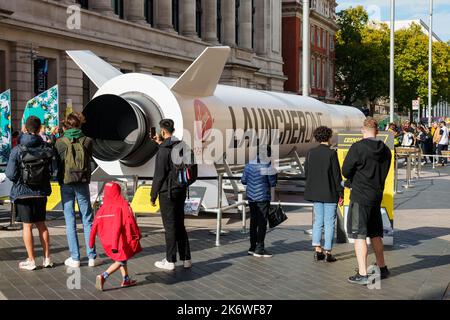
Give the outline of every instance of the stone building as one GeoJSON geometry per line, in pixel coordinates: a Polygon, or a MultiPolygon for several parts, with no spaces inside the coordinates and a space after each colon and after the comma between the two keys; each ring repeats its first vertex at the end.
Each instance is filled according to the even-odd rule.
{"type": "MultiPolygon", "coordinates": [[[[336,21],[336,7],[337,5],[335,0],[310,0],[310,29],[311,53],[310,96],[330,103],[335,102],[335,35],[338,29],[336,21]]],[[[283,86],[286,91],[302,94],[302,21],[303,5],[301,0],[282,0],[282,26],[283,48],[284,72],[288,79],[283,86]]]]}
{"type": "Polygon", "coordinates": [[[124,72],[136,72],[175,77],[179,76],[207,46],[224,44],[232,47],[232,52],[221,80],[225,84],[260,89],[283,91],[284,82],[281,35],[281,0],[58,0],[0,0],[0,92],[10,88],[12,92],[13,116],[13,127],[17,128],[26,103],[30,98],[58,83],[60,90],[60,110],[64,110],[67,99],[71,99],[75,110],[80,110],[90,99],[96,89],[66,54],[65,50],[90,50],[124,72]]]}

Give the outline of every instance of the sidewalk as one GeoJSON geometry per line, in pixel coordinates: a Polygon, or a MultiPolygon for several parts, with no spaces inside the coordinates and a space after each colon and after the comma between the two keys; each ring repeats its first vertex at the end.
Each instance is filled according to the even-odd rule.
{"type": "MultiPolygon", "coordinates": [[[[382,281],[380,290],[372,290],[347,283],[347,277],[355,273],[356,261],[351,244],[336,244],[334,252],[339,261],[333,264],[314,262],[310,237],[304,231],[311,228],[311,209],[288,211],[289,219],[280,227],[268,233],[266,246],[275,256],[270,259],[255,258],[246,255],[249,244],[247,236],[241,233],[240,216],[229,214],[224,216],[222,227],[230,233],[222,237],[222,247],[214,247],[215,237],[208,232],[215,227],[215,216],[210,214],[187,219],[193,257],[194,267],[190,270],[183,270],[180,265],[173,273],[159,271],[152,264],[163,257],[164,248],[164,237],[160,217],[140,217],[138,221],[145,236],[142,242],[144,251],[128,263],[131,274],[140,284],[134,288],[118,289],[120,278],[117,274],[108,279],[105,293],[97,292],[94,287],[95,276],[107,267],[87,268],[87,261],[83,261],[81,269],[81,288],[70,290],[67,286],[68,274],[63,264],[68,255],[64,219],[49,220],[53,256],[56,266],[52,269],[43,269],[32,272],[18,271],[18,262],[26,258],[20,232],[0,231],[0,299],[231,299],[442,299],[450,280],[450,209],[449,205],[450,185],[450,168],[440,168],[435,170],[425,167],[422,179],[417,182],[415,187],[396,197],[394,246],[386,248],[386,260],[392,274],[390,278],[382,281]]],[[[41,264],[42,250],[37,250],[38,260],[41,264]]],[[[289,201],[300,201],[295,196],[289,195],[289,201]]],[[[6,224],[0,212],[0,224],[6,224]]],[[[400,169],[400,178],[404,177],[404,170],[400,169]]],[[[369,258],[370,263],[375,260],[372,253],[369,258]]]]}

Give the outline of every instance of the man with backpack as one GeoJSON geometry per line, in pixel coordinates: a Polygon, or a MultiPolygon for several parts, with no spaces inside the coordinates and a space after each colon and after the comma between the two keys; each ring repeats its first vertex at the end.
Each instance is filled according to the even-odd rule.
{"type": "Polygon", "coordinates": [[[80,252],[77,231],[75,208],[75,199],[77,200],[83,225],[87,255],[89,259],[88,266],[93,267],[101,264],[97,256],[95,247],[91,248],[89,246],[90,233],[93,222],[93,214],[90,199],[90,194],[89,185],[91,176],[90,161],[92,155],[93,141],[82,133],[81,126],[86,121],[82,113],[75,112],[68,115],[64,123],[65,127],[64,135],[56,142],[58,170],[57,178],[60,185],[63,208],[66,224],[66,233],[71,257],[65,260],[65,265],[74,268],[80,267],[80,252]]]}
{"type": "MultiPolygon", "coordinates": [[[[162,119],[159,124],[161,131],[160,135],[152,138],[159,144],[159,150],[156,156],[155,164],[155,168],[151,193],[151,204],[155,207],[155,202],[158,196],[160,205],[161,215],[165,231],[166,249],[166,258],[155,263],[155,267],[166,270],[174,270],[177,259],[177,247],[180,258],[184,265],[184,268],[190,268],[192,265],[189,241],[184,222],[185,216],[184,211],[184,207],[187,191],[187,186],[195,180],[196,176],[195,167],[192,167],[193,170],[180,170],[179,160],[171,156],[176,154],[179,148],[174,147],[182,142],[173,137],[174,127],[174,122],[170,119],[162,119]]],[[[184,168],[190,169],[190,166],[184,168]]]]}
{"type": "Polygon", "coordinates": [[[47,198],[51,193],[50,178],[51,180],[51,161],[55,154],[53,147],[43,141],[39,134],[41,127],[41,123],[40,119],[34,116],[29,116],[25,123],[25,132],[22,136],[19,143],[11,152],[6,171],[6,175],[13,183],[10,194],[10,197],[17,214],[17,220],[23,222],[23,238],[28,256],[27,260],[19,263],[19,269],[31,271],[36,269],[36,265],[34,251],[34,243],[32,231],[34,224],[38,230],[40,239],[44,254],[43,267],[46,268],[53,266],[50,256],[50,250],[49,233],[45,222],[46,218],[46,210],[47,198]]]}

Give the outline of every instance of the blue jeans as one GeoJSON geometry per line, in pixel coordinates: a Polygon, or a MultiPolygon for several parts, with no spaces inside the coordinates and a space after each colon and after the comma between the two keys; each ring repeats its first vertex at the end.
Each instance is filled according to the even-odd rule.
{"type": "Polygon", "coordinates": [[[324,228],[324,244],[323,249],[327,251],[331,251],[333,244],[334,235],[335,231],[336,215],[337,203],[330,203],[314,202],[314,220],[312,236],[312,247],[321,246],[322,235],[322,231],[324,228]]]}
{"type": "Polygon", "coordinates": [[[69,248],[72,259],[76,261],[80,261],[80,252],[77,231],[75,207],[75,199],[77,200],[83,225],[86,248],[87,255],[89,259],[96,259],[96,253],[95,246],[93,249],[89,248],[89,241],[91,229],[93,222],[93,215],[90,198],[89,184],[85,183],[83,184],[61,185],[61,194],[66,225],[66,231],[69,248]]]}

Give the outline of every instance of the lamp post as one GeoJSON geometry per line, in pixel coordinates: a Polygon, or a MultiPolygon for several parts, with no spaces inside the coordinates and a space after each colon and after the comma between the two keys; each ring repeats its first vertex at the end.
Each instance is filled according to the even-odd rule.
{"type": "Polygon", "coordinates": [[[433,0],[430,0],[429,5],[429,56],[428,77],[428,126],[431,126],[432,114],[431,116],[432,108],[432,53],[433,23],[433,0]]]}
{"type": "Polygon", "coordinates": [[[310,82],[310,39],[310,25],[309,21],[310,11],[310,5],[309,0],[303,0],[303,17],[302,26],[303,30],[302,61],[302,96],[309,96],[310,82]]]}
{"type": "Polygon", "coordinates": [[[395,54],[394,49],[395,41],[394,43],[395,33],[395,0],[391,0],[390,13],[390,123],[394,123],[394,101],[395,103],[394,96],[394,52],[395,54]]]}

